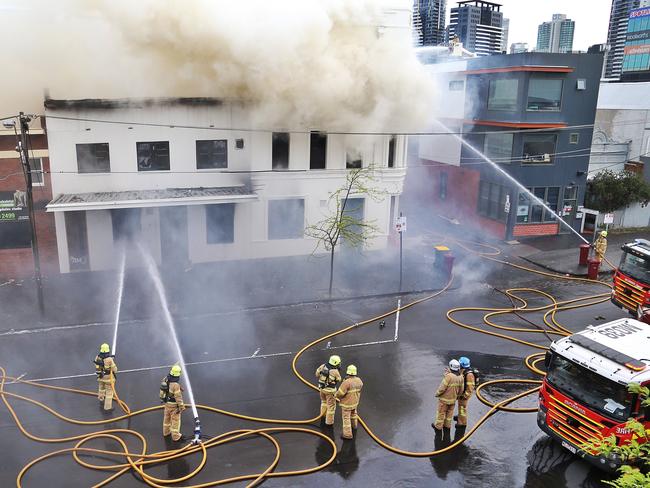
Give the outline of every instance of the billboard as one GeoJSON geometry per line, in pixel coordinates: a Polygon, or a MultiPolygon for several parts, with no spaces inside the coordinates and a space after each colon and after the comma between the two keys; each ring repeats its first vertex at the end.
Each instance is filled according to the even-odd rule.
{"type": "Polygon", "coordinates": [[[20,190],[16,190],[12,192],[8,191],[0,192],[0,249],[4,249],[23,248],[31,246],[31,231],[25,191],[20,190]]]}
{"type": "Polygon", "coordinates": [[[642,72],[650,70],[650,7],[636,9],[631,11],[629,17],[626,41],[624,49],[623,72],[642,72]]]}

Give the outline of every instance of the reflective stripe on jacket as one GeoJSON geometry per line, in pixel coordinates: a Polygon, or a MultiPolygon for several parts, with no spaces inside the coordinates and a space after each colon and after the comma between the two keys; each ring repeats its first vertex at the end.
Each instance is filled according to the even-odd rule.
{"type": "Polygon", "coordinates": [[[355,376],[348,376],[341,384],[335,396],[341,401],[339,403],[341,407],[353,409],[358,407],[360,399],[361,391],[363,387],[363,383],[361,379],[355,376]]]}

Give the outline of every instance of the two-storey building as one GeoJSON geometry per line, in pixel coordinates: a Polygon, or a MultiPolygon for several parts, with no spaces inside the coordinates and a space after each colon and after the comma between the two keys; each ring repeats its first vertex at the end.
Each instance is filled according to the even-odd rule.
{"type": "Polygon", "coordinates": [[[49,100],[45,102],[50,150],[53,199],[46,208],[54,213],[61,272],[116,268],[121,241],[139,242],[163,265],[310,254],[315,249],[315,240],[305,237],[305,226],[319,222],[331,209],[330,194],[343,185],[349,168],[375,166],[376,184],[387,195],[381,202],[353,194],[349,208],[364,219],[375,222],[382,232],[369,244],[372,248],[386,246],[405,177],[405,149],[404,136],[354,136],[319,132],[310,128],[270,131],[251,126],[250,113],[245,104],[209,99],[176,98],[147,100],[49,100]]]}
{"type": "Polygon", "coordinates": [[[549,235],[570,231],[547,210],[485,160],[484,155],[545,203],[575,229],[580,230],[581,222],[580,207],[583,203],[603,57],[595,54],[568,54],[523,53],[512,55],[490,56],[430,66],[432,78],[442,92],[446,91],[454,106],[435,115],[451,131],[458,134],[481,155],[452,136],[430,136],[420,144],[420,164],[428,169],[429,198],[449,215],[462,221],[472,220],[480,228],[499,238],[509,239],[528,236],[549,235]]]}

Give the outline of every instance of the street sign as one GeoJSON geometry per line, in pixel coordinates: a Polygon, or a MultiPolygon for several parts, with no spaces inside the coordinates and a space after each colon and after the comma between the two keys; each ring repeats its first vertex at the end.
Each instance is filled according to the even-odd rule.
{"type": "Polygon", "coordinates": [[[504,206],[504,213],[509,214],[510,212],[511,205],[510,200],[510,196],[508,195],[506,195],[506,200],[504,206]]]}
{"type": "Polygon", "coordinates": [[[612,213],[608,213],[604,215],[604,224],[613,224],[614,220],[614,214],[612,213]]]}
{"type": "Polygon", "coordinates": [[[398,217],[395,223],[395,228],[398,233],[401,233],[406,232],[407,221],[405,216],[401,216],[399,217],[398,217]]]}

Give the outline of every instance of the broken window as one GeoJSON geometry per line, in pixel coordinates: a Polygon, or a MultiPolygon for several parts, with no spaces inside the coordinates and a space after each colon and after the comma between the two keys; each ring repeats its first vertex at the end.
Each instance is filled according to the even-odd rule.
{"type": "Polygon", "coordinates": [[[225,244],[234,242],[234,222],[235,204],[216,204],[205,206],[206,216],[206,231],[208,244],[225,244]]]}
{"type": "Polygon", "coordinates": [[[272,135],[272,170],[283,170],[289,168],[289,157],[290,137],[289,133],[281,132],[274,132],[272,135]]]}
{"type": "Polygon", "coordinates": [[[395,164],[395,158],[396,144],[397,140],[396,136],[392,136],[390,139],[389,143],[388,160],[388,166],[389,168],[393,168],[395,164]]]}
{"type": "Polygon", "coordinates": [[[157,142],[137,142],[136,144],[138,168],[139,171],[155,171],[170,170],[170,162],[169,141],[159,141],[157,142]]]}
{"type": "Polygon", "coordinates": [[[101,173],[110,172],[109,143],[92,143],[90,144],[76,144],[77,164],[79,173],[101,173]]]}
{"type": "Polygon", "coordinates": [[[346,152],[346,169],[361,169],[363,165],[362,155],[359,151],[352,149],[348,149],[346,152]]]}
{"type": "Polygon", "coordinates": [[[553,164],[557,136],[554,134],[528,134],[523,136],[523,151],[522,164],[553,164]]]}
{"type": "Polygon", "coordinates": [[[227,140],[196,140],[196,153],[197,169],[210,169],[227,168],[228,158],[228,151],[227,140]]]}
{"type": "Polygon", "coordinates": [[[327,135],[319,132],[311,132],[310,139],[310,169],[326,169],[327,138],[327,135]]]}
{"type": "Polygon", "coordinates": [[[268,203],[268,240],[287,239],[301,239],[304,235],[304,199],[285,199],[283,200],[270,200],[268,203]]]}

